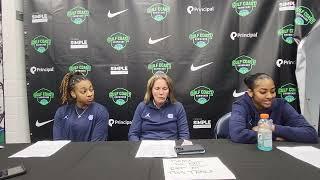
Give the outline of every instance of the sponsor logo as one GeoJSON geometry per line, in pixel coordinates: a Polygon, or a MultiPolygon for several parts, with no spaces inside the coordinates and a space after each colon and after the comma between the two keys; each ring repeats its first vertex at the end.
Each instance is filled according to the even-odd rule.
{"type": "Polygon", "coordinates": [[[35,124],[36,127],[40,127],[45,125],[55,120],[53,119],[50,120],[41,122],[40,122],[37,120],[35,124]]]}
{"type": "Polygon", "coordinates": [[[70,66],[69,67],[69,72],[80,72],[85,76],[89,75],[88,74],[88,72],[90,72],[92,68],[91,65],[88,64],[80,61],[78,62],[77,62],[73,64],[70,66]]]}
{"type": "Polygon", "coordinates": [[[89,11],[82,7],[75,7],[71,9],[67,12],[67,17],[69,17],[73,23],[78,25],[83,23],[89,15],[90,14],[89,11]]]}
{"type": "Polygon", "coordinates": [[[43,88],[40,89],[33,93],[33,98],[35,98],[39,104],[43,105],[44,106],[49,104],[54,97],[54,93],[51,91],[47,89],[43,88]]]}
{"type": "Polygon", "coordinates": [[[109,9],[108,13],[107,17],[108,15],[108,18],[112,18],[116,16],[121,14],[122,13],[127,11],[129,9],[126,9],[124,10],[113,13],[111,13],[109,9]]]}
{"type": "Polygon", "coordinates": [[[252,33],[243,33],[231,32],[230,37],[232,40],[235,40],[235,38],[257,38],[258,34],[258,32],[252,33]]]}
{"type": "Polygon", "coordinates": [[[243,55],[241,56],[240,56],[232,61],[232,66],[235,67],[235,68],[239,73],[244,74],[245,74],[251,71],[253,66],[257,65],[256,64],[256,60],[248,56],[243,55]]]}
{"type": "Polygon", "coordinates": [[[70,47],[71,49],[75,49],[88,48],[88,45],[87,40],[71,40],[70,43],[70,47]]]}
{"type": "Polygon", "coordinates": [[[279,11],[286,11],[295,10],[295,2],[293,1],[288,1],[284,2],[280,2],[279,5],[279,11]]]}
{"type": "Polygon", "coordinates": [[[243,17],[248,15],[252,13],[253,9],[256,8],[257,5],[257,1],[253,0],[238,0],[232,3],[232,7],[236,12],[238,15],[243,17]]]}
{"type": "Polygon", "coordinates": [[[111,128],[113,125],[124,125],[128,126],[132,124],[132,121],[124,120],[119,120],[109,119],[108,124],[111,128]]]}
{"type": "Polygon", "coordinates": [[[193,129],[211,129],[211,120],[205,120],[201,118],[193,118],[193,129]]]}
{"type": "Polygon", "coordinates": [[[158,59],[154,61],[149,64],[148,65],[148,70],[151,70],[153,74],[154,74],[159,71],[164,72],[162,73],[167,73],[170,68],[171,70],[172,65],[166,61],[162,59],[158,59]]]}
{"type": "Polygon", "coordinates": [[[130,36],[127,36],[127,35],[123,33],[118,32],[111,35],[112,36],[107,37],[107,43],[111,45],[112,47],[118,51],[119,51],[125,48],[127,44],[130,40],[130,36]]]}
{"type": "Polygon", "coordinates": [[[293,83],[289,83],[287,84],[286,84],[282,86],[278,89],[278,94],[288,102],[290,103],[296,100],[297,94],[297,89],[296,85],[292,84],[293,83]]]}
{"type": "Polygon", "coordinates": [[[167,35],[169,36],[165,36],[165,37],[153,40],[152,40],[150,36],[148,43],[152,45],[153,44],[155,44],[171,36],[172,35],[167,35]]]}
{"type": "Polygon", "coordinates": [[[213,97],[214,93],[214,91],[207,87],[203,86],[200,86],[196,88],[190,92],[190,96],[194,97],[194,99],[197,103],[203,105],[201,104],[205,104],[210,101],[210,97],[213,97]]]}
{"type": "Polygon", "coordinates": [[[190,15],[191,14],[194,12],[200,13],[205,12],[212,12],[216,9],[212,6],[213,7],[205,7],[201,8],[193,6],[189,6],[187,7],[187,11],[190,15]]]}
{"type": "Polygon", "coordinates": [[[109,98],[111,98],[112,99],[114,103],[120,106],[121,106],[127,103],[129,98],[131,98],[132,95],[131,92],[123,88],[117,88],[113,90],[109,93],[109,98]]]}
{"type": "Polygon", "coordinates": [[[195,66],[192,64],[190,68],[191,71],[196,71],[209,65],[213,63],[214,62],[210,62],[202,65],[196,66],[195,66]]]}
{"type": "Polygon", "coordinates": [[[54,67],[39,68],[39,67],[32,66],[30,69],[30,73],[32,74],[36,74],[36,72],[54,72],[54,67]]]}
{"type": "Polygon", "coordinates": [[[33,39],[32,38],[31,45],[36,51],[40,53],[44,53],[48,48],[51,44],[51,39],[47,38],[46,36],[40,35],[38,36],[33,39]]]}
{"type": "Polygon", "coordinates": [[[113,65],[111,66],[110,67],[110,73],[111,75],[115,75],[128,74],[128,66],[113,65]]]}
{"type": "Polygon", "coordinates": [[[189,35],[189,39],[192,40],[193,44],[200,48],[202,48],[208,45],[211,39],[212,41],[213,37],[213,33],[211,33],[205,30],[200,29],[198,30],[197,30],[193,32],[189,35]]]}
{"type": "Polygon", "coordinates": [[[277,67],[279,67],[279,68],[283,65],[294,65],[295,63],[295,61],[288,60],[278,59],[276,62],[277,67]]]}
{"type": "Polygon", "coordinates": [[[167,16],[167,15],[170,11],[170,7],[167,5],[159,3],[155,3],[157,4],[154,4],[148,8],[147,9],[147,13],[151,15],[152,18],[158,22],[163,21],[167,16]]]}
{"type": "Polygon", "coordinates": [[[309,25],[309,24],[311,25],[315,23],[316,21],[316,19],[313,14],[311,10],[308,8],[304,6],[299,6],[295,8],[296,17],[295,20],[295,24],[300,25],[309,25]]]}
{"type": "Polygon", "coordinates": [[[247,92],[245,91],[237,93],[235,89],[234,91],[233,93],[233,97],[235,97],[236,98],[241,96],[245,94],[247,92]]]}
{"type": "Polygon", "coordinates": [[[294,41],[293,37],[294,33],[294,25],[290,24],[288,25],[287,25],[278,30],[278,35],[281,36],[284,41],[289,44],[292,44],[294,41]]]}
{"type": "Polygon", "coordinates": [[[38,14],[33,14],[32,17],[32,23],[44,23],[48,22],[48,15],[46,14],[40,14],[36,13],[38,14]]]}

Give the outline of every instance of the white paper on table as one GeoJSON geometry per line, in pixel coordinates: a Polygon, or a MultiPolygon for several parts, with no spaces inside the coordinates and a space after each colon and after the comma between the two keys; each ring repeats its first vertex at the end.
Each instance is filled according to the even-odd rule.
{"type": "Polygon", "coordinates": [[[22,158],[33,157],[48,157],[55,153],[64,146],[71,142],[68,140],[63,140],[61,141],[39,141],[20,151],[10,156],[9,158],[22,157],[22,158]]]}
{"type": "Polygon", "coordinates": [[[137,158],[142,157],[177,157],[177,155],[174,149],[175,145],[175,141],[173,140],[143,140],[140,145],[136,155],[135,157],[137,158]]]}
{"type": "Polygon", "coordinates": [[[166,180],[170,180],[197,179],[236,179],[235,175],[224,165],[218,157],[206,157],[204,158],[181,158],[167,159],[163,159],[163,165],[165,177],[166,180]]]}
{"type": "Polygon", "coordinates": [[[320,168],[320,149],[310,146],[302,146],[288,147],[278,146],[277,148],[280,150],[285,152],[298,159],[308,163],[318,168],[320,168]]]}

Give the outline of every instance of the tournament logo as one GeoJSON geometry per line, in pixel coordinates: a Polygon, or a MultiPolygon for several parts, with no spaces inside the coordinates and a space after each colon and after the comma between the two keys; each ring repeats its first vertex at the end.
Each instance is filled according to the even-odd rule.
{"type": "Polygon", "coordinates": [[[195,31],[189,35],[189,39],[192,40],[193,44],[200,48],[202,48],[208,45],[211,39],[213,39],[213,33],[211,33],[205,30],[200,29],[195,31]]]}
{"type": "Polygon", "coordinates": [[[48,22],[48,18],[47,14],[40,14],[36,13],[38,14],[33,14],[32,17],[32,21],[33,25],[35,23],[44,23],[48,22]]]}
{"type": "Polygon", "coordinates": [[[232,66],[235,67],[235,68],[239,73],[244,74],[245,74],[251,71],[253,66],[257,65],[256,64],[256,60],[248,56],[244,55],[240,56],[232,61],[232,66]]]}
{"type": "Polygon", "coordinates": [[[130,36],[127,36],[127,35],[123,33],[118,32],[111,35],[112,36],[107,37],[107,43],[111,45],[113,48],[119,51],[125,48],[127,44],[130,40],[130,36]]]}
{"type": "Polygon", "coordinates": [[[117,88],[113,90],[109,93],[109,98],[111,98],[115,104],[119,105],[120,106],[121,106],[127,103],[129,98],[131,98],[131,92],[123,88],[117,88]]]}
{"type": "Polygon", "coordinates": [[[283,2],[280,2],[279,5],[279,11],[286,11],[295,10],[295,2],[293,1],[287,1],[283,2]]]}
{"type": "Polygon", "coordinates": [[[158,22],[163,21],[167,16],[167,15],[170,11],[170,7],[167,5],[159,3],[157,3],[153,5],[148,8],[147,9],[147,13],[151,15],[152,18],[158,22]]]}
{"type": "Polygon", "coordinates": [[[276,62],[277,67],[279,67],[279,68],[284,65],[295,65],[295,61],[288,60],[278,59],[276,62]]]}
{"type": "Polygon", "coordinates": [[[31,46],[33,46],[33,47],[36,51],[40,53],[44,53],[48,48],[51,44],[51,39],[47,38],[46,36],[40,35],[36,37],[31,41],[31,46]]]}
{"type": "Polygon", "coordinates": [[[309,24],[311,25],[315,23],[316,21],[316,19],[313,14],[311,10],[308,8],[304,6],[299,6],[295,8],[296,17],[295,20],[295,24],[300,25],[309,25],[309,24]]]}
{"type": "Polygon", "coordinates": [[[282,86],[278,89],[278,94],[288,102],[290,103],[296,100],[297,94],[297,89],[296,85],[292,84],[293,83],[289,83],[287,84],[286,84],[282,86]]]}
{"type": "Polygon", "coordinates": [[[88,48],[88,44],[87,40],[83,40],[75,39],[76,40],[71,40],[70,43],[70,47],[71,49],[75,49],[88,48]]]}
{"type": "Polygon", "coordinates": [[[187,7],[187,11],[190,15],[191,14],[194,12],[202,13],[203,12],[213,12],[215,9],[213,6],[209,8],[210,7],[201,7],[201,8],[193,6],[189,6],[187,7]]]}
{"type": "Polygon", "coordinates": [[[44,106],[49,104],[50,103],[52,98],[54,98],[54,93],[51,91],[47,89],[43,88],[40,89],[33,93],[33,98],[35,98],[39,104],[40,104],[44,106]]]}
{"type": "Polygon", "coordinates": [[[90,13],[89,11],[82,7],[75,7],[71,9],[67,12],[67,17],[69,17],[73,23],[78,25],[83,23],[86,19],[86,17],[88,17],[90,13]]]}
{"type": "Polygon", "coordinates": [[[73,64],[70,66],[69,67],[69,71],[73,73],[76,72],[80,72],[85,76],[89,75],[88,74],[88,72],[90,72],[92,68],[91,65],[88,64],[80,61],[78,62],[77,62],[73,64]]]}
{"type": "Polygon", "coordinates": [[[169,69],[171,69],[172,66],[171,63],[168,62],[162,59],[158,59],[154,61],[149,64],[148,65],[148,70],[151,70],[153,74],[154,74],[159,71],[164,72],[162,73],[167,73],[169,69]]]}
{"type": "Polygon", "coordinates": [[[257,5],[257,1],[253,0],[238,0],[232,3],[232,7],[236,12],[238,15],[243,17],[248,15],[252,13],[253,9],[256,8],[257,5]]]}
{"type": "Polygon", "coordinates": [[[190,96],[194,97],[194,99],[197,103],[202,105],[205,104],[210,101],[210,97],[213,97],[214,93],[214,90],[212,90],[209,88],[204,86],[200,86],[196,88],[190,92],[190,96]]]}
{"type": "Polygon", "coordinates": [[[290,24],[288,25],[287,25],[278,30],[278,35],[282,37],[282,38],[286,43],[291,44],[295,41],[293,40],[294,32],[294,25],[290,24]]]}

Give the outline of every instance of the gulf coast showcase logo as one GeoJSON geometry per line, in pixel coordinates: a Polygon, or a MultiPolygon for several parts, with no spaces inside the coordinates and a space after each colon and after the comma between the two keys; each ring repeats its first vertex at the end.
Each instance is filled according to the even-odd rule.
{"type": "Polygon", "coordinates": [[[290,103],[296,100],[297,96],[297,89],[296,85],[291,83],[288,83],[284,85],[279,88],[278,89],[278,94],[279,94],[281,98],[283,98],[288,102],[290,103]]]}
{"type": "Polygon", "coordinates": [[[32,38],[31,45],[36,51],[40,53],[44,53],[48,48],[51,44],[51,39],[47,38],[46,36],[40,35],[38,36],[33,39],[32,38]]]}
{"type": "Polygon", "coordinates": [[[255,67],[256,63],[256,60],[248,56],[244,55],[238,57],[232,61],[232,65],[239,73],[244,74],[245,74],[251,71],[254,65],[255,67]]]}
{"type": "Polygon", "coordinates": [[[112,34],[111,36],[107,37],[107,43],[111,45],[115,50],[119,51],[124,49],[129,41],[130,41],[130,36],[127,35],[123,33],[119,32],[112,34]]]}
{"type": "Polygon", "coordinates": [[[90,12],[84,8],[82,7],[75,7],[71,9],[67,12],[67,17],[69,17],[73,23],[78,25],[83,23],[90,14],[90,12]]]}
{"type": "Polygon", "coordinates": [[[69,67],[69,72],[80,72],[85,76],[89,75],[88,74],[88,71],[89,73],[92,69],[91,65],[88,64],[80,61],[78,62],[77,62],[73,64],[70,66],[69,67]]]}
{"type": "Polygon", "coordinates": [[[155,3],[157,4],[154,4],[148,8],[147,9],[147,13],[151,15],[152,18],[158,22],[160,22],[164,20],[167,16],[170,11],[170,7],[168,5],[160,3],[155,3]]]}
{"type": "Polygon", "coordinates": [[[237,0],[232,3],[232,7],[236,12],[238,15],[243,17],[248,15],[252,13],[253,9],[256,8],[257,4],[257,1],[255,0],[237,0]]]}
{"type": "Polygon", "coordinates": [[[316,18],[315,17],[310,9],[304,6],[299,6],[295,8],[296,17],[295,20],[295,24],[300,25],[311,25],[315,23],[316,22],[316,18]]]}
{"type": "Polygon", "coordinates": [[[34,13],[36,14],[32,14],[32,21],[33,25],[35,23],[44,23],[48,22],[48,15],[44,13],[43,14],[39,13],[34,13]]]}
{"type": "Polygon", "coordinates": [[[70,48],[73,49],[79,49],[88,48],[88,44],[87,40],[72,39],[71,41],[70,39],[70,48]]]}
{"type": "Polygon", "coordinates": [[[295,1],[286,1],[284,2],[280,2],[279,5],[279,11],[286,11],[295,10],[295,1]]]}
{"type": "Polygon", "coordinates": [[[43,105],[44,106],[49,104],[54,97],[54,93],[51,91],[47,89],[43,88],[40,89],[33,93],[33,98],[35,98],[39,104],[43,105]]]}
{"type": "Polygon", "coordinates": [[[207,12],[212,12],[216,9],[212,6],[213,7],[199,7],[193,6],[189,6],[187,7],[187,11],[190,15],[191,14],[195,12],[196,13],[200,13],[204,12],[209,13],[207,12]]]}
{"type": "Polygon", "coordinates": [[[290,60],[278,59],[276,62],[277,67],[279,67],[279,68],[283,66],[290,65],[295,65],[295,61],[290,60]]]}
{"type": "Polygon", "coordinates": [[[147,68],[154,74],[159,71],[164,72],[162,73],[167,73],[169,69],[170,70],[172,68],[172,64],[162,59],[158,59],[154,61],[149,64],[148,64],[147,68]]]}
{"type": "Polygon", "coordinates": [[[202,29],[199,29],[193,32],[189,35],[189,39],[193,42],[194,45],[200,48],[202,48],[208,45],[211,39],[212,41],[213,37],[213,33],[210,32],[202,29]]]}
{"type": "Polygon", "coordinates": [[[290,24],[288,25],[287,25],[278,30],[278,36],[280,36],[285,42],[289,44],[293,44],[294,40],[293,38],[294,34],[294,25],[290,24]]]}
{"type": "Polygon", "coordinates": [[[110,92],[109,91],[109,95],[108,97],[112,99],[114,103],[120,106],[121,106],[127,103],[129,99],[130,97],[131,99],[132,93],[126,89],[122,88],[117,88],[115,89],[110,92]]]}
{"type": "Polygon", "coordinates": [[[190,96],[194,98],[194,101],[201,105],[205,104],[210,101],[210,98],[213,97],[214,93],[214,90],[212,90],[209,88],[205,86],[199,86],[197,87],[191,91],[190,92],[190,96]]]}

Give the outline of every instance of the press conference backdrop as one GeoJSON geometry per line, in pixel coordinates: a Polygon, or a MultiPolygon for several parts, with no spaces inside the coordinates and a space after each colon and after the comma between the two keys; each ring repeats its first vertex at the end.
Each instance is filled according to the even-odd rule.
{"type": "Polygon", "coordinates": [[[68,0],[64,1],[48,0],[24,0],[24,19],[26,54],[27,82],[30,128],[32,141],[52,138],[52,121],[56,110],[60,105],[58,88],[63,75],[68,72],[80,71],[93,80],[96,101],[106,106],[110,114],[109,127],[109,140],[127,140],[127,135],[136,106],[143,98],[148,78],[158,71],[166,72],[174,81],[176,98],[184,105],[192,138],[211,138],[214,126],[219,117],[230,111],[232,103],[246,90],[243,80],[245,76],[259,72],[270,73],[275,80],[277,96],[285,99],[299,111],[298,89],[294,73],[297,46],[294,41],[293,36],[301,38],[307,34],[316,21],[320,13],[318,0],[295,1],[245,0],[100,0],[68,0]]]}

